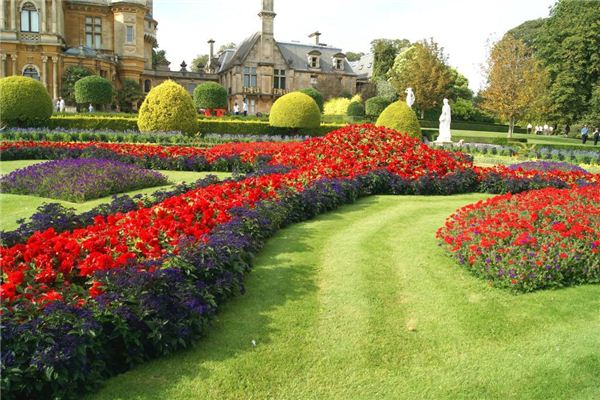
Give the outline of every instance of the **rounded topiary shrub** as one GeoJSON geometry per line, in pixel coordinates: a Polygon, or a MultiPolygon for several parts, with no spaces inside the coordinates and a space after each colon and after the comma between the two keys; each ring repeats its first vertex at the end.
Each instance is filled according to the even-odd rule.
{"type": "Polygon", "coordinates": [[[269,119],[270,125],[274,127],[295,128],[316,128],[320,126],[321,116],[317,103],[309,96],[303,93],[298,92],[294,92],[285,95],[276,100],[271,109],[269,119]]]}
{"type": "Polygon", "coordinates": [[[24,127],[45,126],[52,114],[53,110],[52,101],[48,92],[41,82],[28,77],[16,76],[13,76],[0,79],[0,125],[5,126],[24,127]]]}
{"type": "Polygon", "coordinates": [[[381,114],[377,120],[376,126],[382,126],[416,138],[421,138],[422,134],[419,122],[415,113],[404,101],[398,101],[389,105],[381,114]]]}
{"type": "Polygon", "coordinates": [[[171,80],[168,80],[155,87],[149,92],[141,106],[139,111],[138,122],[138,128],[143,132],[168,131],[179,131],[187,133],[194,133],[198,130],[196,110],[191,96],[183,87],[171,80]]]}
{"type": "Polygon", "coordinates": [[[83,78],[77,81],[74,86],[75,99],[78,104],[85,104],[89,103],[94,104],[108,104],[112,103],[113,97],[113,89],[112,85],[108,80],[96,75],[91,75],[83,78]]]}
{"type": "Polygon", "coordinates": [[[365,103],[365,111],[367,116],[373,118],[377,117],[390,105],[390,101],[383,97],[374,97],[369,99],[365,103]]]}
{"type": "Polygon", "coordinates": [[[215,82],[207,82],[198,86],[194,89],[193,96],[194,103],[198,108],[205,109],[227,109],[227,90],[221,85],[215,82]]]}
{"type": "Polygon", "coordinates": [[[324,98],[322,94],[317,90],[313,88],[308,88],[298,91],[305,94],[309,96],[314,99],[317,104],[321,113],[324,109],[324,98]]]}
{"type": "Polygon", "coordinates": [[[347,115],[353,117],[364,117],[365,115],[365,108],[360,102],[352,101],[348,107],[347,111],[347,115]]]}

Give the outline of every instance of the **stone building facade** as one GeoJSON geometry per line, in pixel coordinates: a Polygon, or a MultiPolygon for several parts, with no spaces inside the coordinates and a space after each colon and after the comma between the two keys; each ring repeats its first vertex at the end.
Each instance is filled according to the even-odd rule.
{"type": "Polygon", "coordinates": [[[125,78],[135,80],[147,91],[166,79],[175,79],[191,90],[199,83],[218,80],[216,75],[178,71],[174,72],[164,68],[154,70],[152,64],[152,49],[156,41],[157,22],[153,17],[153,0],[0,0],[0,77],[15,75],[25,75],[39,80],[46,86],[52,98],[60,96],[64,70],[73,65],[81,66],[111,81],[117,89],[125,78]]]}
{"type": "Polygon", "coordinates": [[[331,47],[320,43],[320,33],[316,32],[311,35],[314,39],[314,44],[287,43],[276,41],[274,34],[274,0],[262,0],[262,9],[259,14],[263,28],[241,43],[234,49],[227,50],[220,54],[215,64],[211,53],[208,72],[217,71],[220,83],[226,88],[229,94],[229,106],[231,110],[236,101],[240,106],[245,99],[248,103],[249,113],[268,112],[276,99],[282,95],[292,91],[317,86],[328,81],[337,85],[344,91],[352,94],[356,93],[357,74],[351,67],[341,49],[331,47]]]}

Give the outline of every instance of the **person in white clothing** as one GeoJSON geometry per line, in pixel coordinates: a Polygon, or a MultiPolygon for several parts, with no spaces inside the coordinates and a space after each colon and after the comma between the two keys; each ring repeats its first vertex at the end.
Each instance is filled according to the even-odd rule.
{"type": "Polygon", "coordinates": [[[93,113],[94,112],[94,108],[92,104],[90,102],[88,109],[89,113],[93,113]]]}
{"type": "Polygon", "coordinates": [[[527,126],[527,134],[531,134],[532,132],[533,127],[531,123],[530,122],[527,126]]]}
{"type": "Polygon", "coordinates": [[[235,102],[233,110],[234,111],[234,115],[239,115],[239,107],[237,102],[235,102]]]}
{"type": "Polygon", "coordinates": [[[59,108],[61,113],[64,113],[65,111],[66,106],[64,98],[60,97],[60,103],[59,108]]]}
{"type": "Polygon", "coordinates": [[[248,115],[248,106],[247,99],[244,99],[243,104],[243,115],[246,116],[248,115]]]}

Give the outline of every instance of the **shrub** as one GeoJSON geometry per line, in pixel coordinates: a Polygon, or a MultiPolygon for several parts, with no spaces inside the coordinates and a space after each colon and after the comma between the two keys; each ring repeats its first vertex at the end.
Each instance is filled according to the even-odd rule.
{"type": "Polygon", "coordinates": [[[354,102],[353,100],[348,107],[347,111],[347,115],[353,117],[364,117],[365,115],[365,109],[363,105],[359,102],[354,102]]]}
{"type": "Polygon", "coordinates": [[[195,88],[193,94],[194,103],[197,108],[206,109],[227,109],[227,90],[221,85],[215,82],[208,82],[200,85],[195,88]]]}
{"type": "Polygon", "coordinates": [[[270,125],[274,127],[295,128],[319,128],[321,121],[321,115],[317,103],[309,96],[303,93],[297,92],[293,92],[280,97],[274,104],[271,109],[269,120],[270,125]]]}
{"type": "Polygon", "coordinates": [[[421,131],[418,119],[414,111],[403,101],[398,101],[388,106],[381,114],[376,122],[376,126],[383,126],[414,137],[421,138],[421,131]]]}
{"type": "Polygon", "coordinates": [[[324,115],[347,115],[347,110],[351,102],[351,100],[347,98],[333,98],[324,103],[324,115]]]}
{"type": "Polygon", "coordinates": [[[193,133],[197,131],[196,112],[192,99],[188,92],[181,86],[173,81],[169,80],[153,88],[147,96],[142,105],[139,112],[138,122],[138,126],[141,132],[166,131],[179,131],[187,133],[193,133]]]}
{"type": "Polygon", "coordinates": [[[75,103],[75,93],[74,86],[76,82],[85,77],[93,75],[91,71],[84,67],[77,65],[72,65],[66,69],[63,76],[62,89],[62,96],[64,97],[65,101],[72,104],[75,103]]]}
{"type": "Polygon", "coordinates": [[[28,77],[16,76],[9,77],[0,79],[0,125],[5,125],[22,127],[33,126],[40,126],[46,124],[53,112],[53,108],[52,101],[46,89],[40,82],[28,77]]]}
{"type": "Polygon", "coordinates": [[[365,112],[368,117],[378,117],[385,109],[385,108],[391,104],[390,101],[385,98],[381,97],[374,97],[369,99],[365,103],[365,112]]]}
{"type": "Polygon", "coordinates": [[[305,89],[299,90],[299,92],[303,93],[313,98],[317,104],[321,113],[323,112],[324,108],[324,98],[322,94],[317,90],[313,88],[307,88],[305,89]]]}
{"type": "Polygon", "coordinates": [[[113,89],[112,85],[108,80],[96,75],[85,77],[77,81],[74,86],[75,94],[75,99],[78,104],[84,104],[88,103],[95,104],[108,104],[112,103],[113,97],[113,89]]]}
{"type": "Polygon", "coordinates": [[[134,104],[138,105],[140,100],[144,97],[144,93],[141,86],[135,80],[129,79],[124,79],[122,88],[117,91],[116,95],[119,106],[121,111],[124,112],[124,111],[131,112],[134,104]]]}

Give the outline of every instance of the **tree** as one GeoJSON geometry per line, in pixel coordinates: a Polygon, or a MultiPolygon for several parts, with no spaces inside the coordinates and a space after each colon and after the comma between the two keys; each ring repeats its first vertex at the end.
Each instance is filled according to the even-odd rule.
{"type": "Polygon", "coordinates": [[[74,104],[76,103],[74,86],[76,82],[85,77],[93,75],[91,71],[86,68],[77,65],[73,65],[66,69],[63,75],[62,96],[67,103],[74,104]]]}
{"type": "Polygon", "coordinates": [[[347,60],[350,62],[358,61],[362,58],[361,57],[365,55],[365,53],[361,52],[356,53],[354,52],[347,52],[346,55],[347,60]]]}
{"type": "Polygon", "coordinates": [[[227,109],[227,90],[221,85],[215,82],[207,82],[197,86],[194,90],[193,94],[193,98],[195,106],[200,109],[227,109]]]}
{"type": "Polygon", "coordinates": [[[134,110],[133,104],[137,105],[140,100],[144,98],[144,93],[141,86],[135,80],[129,79],[125,79],[121,88],[117,90],[116,99],[118,104],[121,111],[126,112],[130,112],[134,110]]]}
{"type": "Polygon", "coordinates": [[[393,103],[399,99],[398,93],[392,84],[386,80],[382,79],[374,81],[376,86],[377,96],[386,99],[389,103],[393,103]]]}
{"type": "Polygon", "coordinates": [[[229,49],[235,49],[237,48],[237,44],[232,42],[224,44],[221,46],[220,47],[218,52],[222,52],[229,49]]]}
{"type": "Polygon", "coordinates": [[[411,45],[407,39],[397,39],[393,40],[387,39],[376,39],[371,42],[371,49],[374,59],[373,72],[372,79],[386,79],[388,72],[394,64],[397,55],[404,49],[411,45]]]}
{"type": "Polygon", "coordinates": [[[340,79],[335,76],[323,75],[319,77],[318,82],[315,87],[323,96],[325,100],[333,98],[341,97],[345,90],[340,79]]]}
{"type": "Polygon", "coordinates": [[[526,46],[533,50],[534,52],[538,49],[539,43],[539,38],[542,31],[546,22],[546,19],[539,18],[539,19],[527,21],[516,27],[506,33],[511,35],[515,38],[520,40],[524,42],[526,46]]]}
{"type": "Polygon", "coordinates": [[[169,63],[166,57],[166,51],[164,50],[155,50],[155,48],[153,48],[152,53],[152,61],[153,69],[154,69],[160,64],[162,64],[169,63]]]}
{"type": "Polygon", "coordinates": [[[201,72],[204,68],[208,62],[209,58],[209,55],[205,54],[203,55],[198,55],[192,60],[191,67],[191,71],[194,72],[201,72]]]}
{"type": "Polygon", "coordinates": [[[533,113],[540,105],[540,99],[544,98],[543,94],[548,84],[548,74],[524,43],[510,35],[506,35],[495,44],[490,53],[487,64],[487,86],[482,93],[483,101],[482,108],[509,122],[508,138],[512,137],[515,121],[529,113],[533,113]]]}
{"type": "Polygon", "coordinates": [[[392,69],[388,74],[390,83],[394,86],[398,93],[404,93],[407,87],[412,87],[416,97],[415,104],[421,113],[421,118],[424,117],[425,112],[441,104],[443,98],[448,96],[451,77],[450,69],[446,64],[446,58],[442,49],[432,38],[428,41],[421,41],[400,53],[396,59],[392,69]]]}
{"type": "Polygon", "coordinates": [[[471,100],[473,97],[473,91],[469,88],[468,83],[469,85],[468,79],[463,75],[456,69],[452,67],[449,67],[450,77],[450,81],[448,89],[448,98],[455,101],[459,99],[471,100]]]}
{"type": "Polygon", "coordinates": [[[85,104],[102,105],[111,104],[113,100],[113,89],[112,85],[108,80],[96,75],[90,75],[79,80],[74,84],[75,97],[77,104],[85,104]]]}

